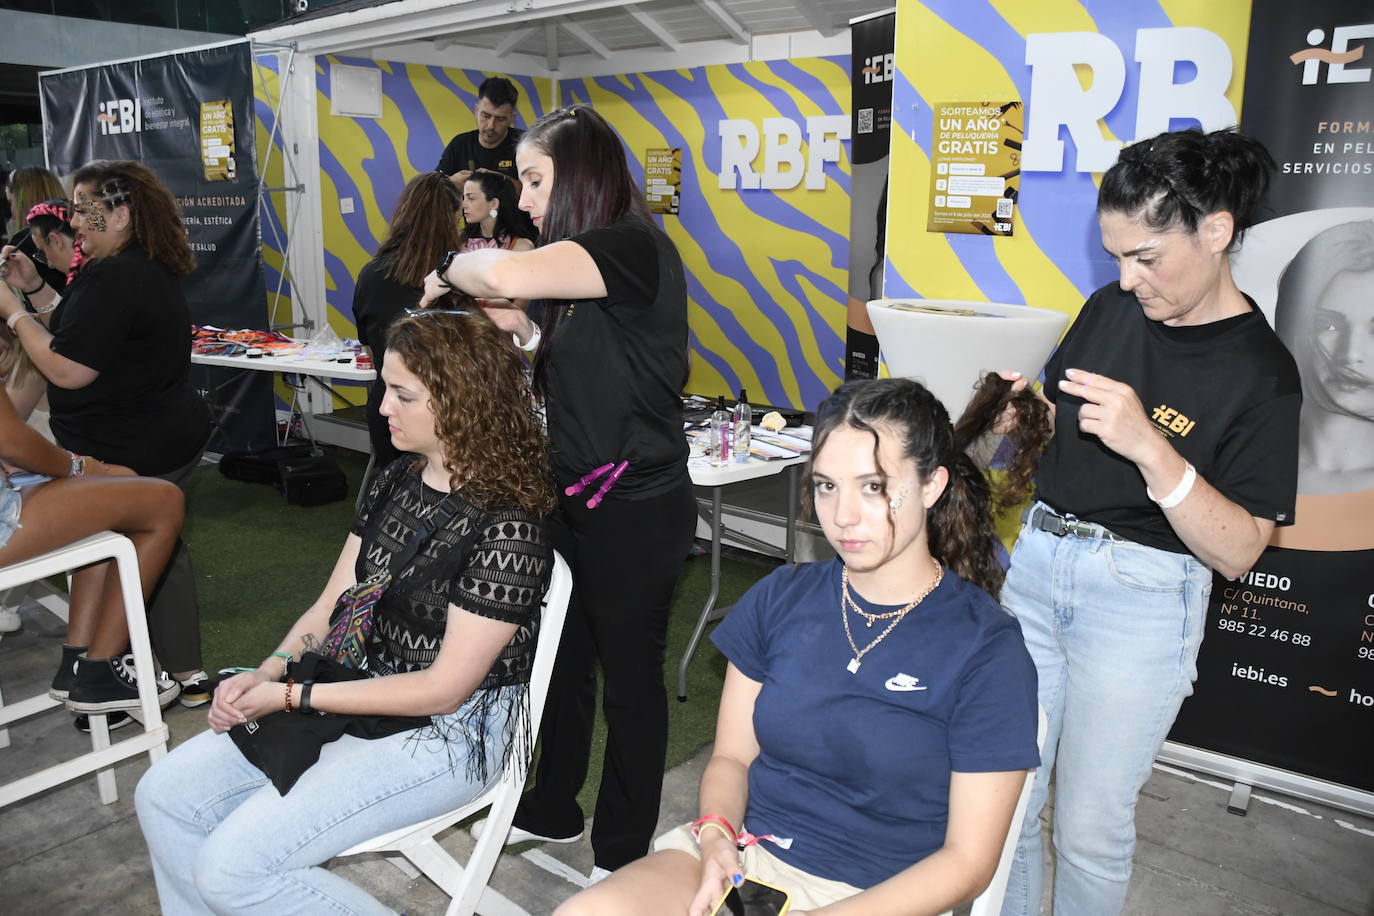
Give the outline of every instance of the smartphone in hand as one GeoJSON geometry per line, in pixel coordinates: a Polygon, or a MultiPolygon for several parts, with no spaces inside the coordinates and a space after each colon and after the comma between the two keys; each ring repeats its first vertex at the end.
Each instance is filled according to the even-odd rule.
{"type": "Polygon", "coordinates": [[[790,905],[789,895],[781,889],[747,877],[739,887],[730,887],[712,912],[712,916],[782,916],[787,913],[790,905]]]}

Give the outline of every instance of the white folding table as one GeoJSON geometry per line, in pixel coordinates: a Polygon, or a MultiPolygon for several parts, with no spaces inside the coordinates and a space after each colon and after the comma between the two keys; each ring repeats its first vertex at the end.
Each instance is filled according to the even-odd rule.
{"type": "Polygon", "coordinates": [[[716,607],[720,589],[720,560],[722,536],[728,534],[731,540],[746,545],[759,552],[791,562],[794,558],[799,487],[800,466],[806,462],[806,454],[794,458],[763,460],[752,456],[744,462],[733,462],[721,467],[712,466],[707,458],[691,458],[687,464],[693,485],[712,488],[709,512],[698,502],[698,511],[709,526],[711,534],[710,563],[710,588],[688,644],[679,663],[677,677],[677,698],[685,703],[687,696],[687,669],[694,656],[707,624],[724,617],[731,606],[716,607]],[[783,551],[757,538],[725,527],[722,514],[722,489],[733,484],[786,472],[787,478],[787,497],[785,545],[783,551]]]}

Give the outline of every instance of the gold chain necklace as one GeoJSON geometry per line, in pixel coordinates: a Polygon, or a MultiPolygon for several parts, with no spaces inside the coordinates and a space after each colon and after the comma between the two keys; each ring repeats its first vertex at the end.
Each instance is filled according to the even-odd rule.
{"type": "Polygon", "coordinates": [[[884,640],[909,612],[915,608],[938,587],[943,577],[943,567],[937,562],[933,561],[935,568],[935,576],[925,589],[907,605],[893,612],[871,615],[859,609],[850,594],[848,568],[844,568],[842,574],[842,589],[841,612],[845,634],[854,656],[847,665],[848,672],[855,675],[861,666],[862,658],[884,640]],[[848,619],[848,611],[850,607],[868,620],[870,628],[873,620],[892,618],[892,622],[870,643],[860,651],[853,638],[848,619]]]}

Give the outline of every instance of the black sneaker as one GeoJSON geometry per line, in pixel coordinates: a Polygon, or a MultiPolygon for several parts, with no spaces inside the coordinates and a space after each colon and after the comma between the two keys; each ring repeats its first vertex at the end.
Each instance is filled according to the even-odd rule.
{"type": "MultiPolygon", "coordinates": [[[[128,653],[106,659],[77,658],[75,678],[66,701],[68,708],[76,712],[97,713],[138,708],[139,702],[132,653],[128,653]]],[[[181,688],[174,681],[168,678],[167,682],[157,681],[159,705],[175,700],[181,688]]]]}
{"type": "Polygon", "coordinates": [[[189,678],[179,681],[180,691],[180,704],[187,708],[195,708],[209,703],[212,698],[208,688],[209,682],[208,675],[203,671],[198,671],[189,678]]]}
{"type": "MultiPolygon", "coordinates": [[[[127,725],[136,720],[125,712],[116,711],[106,714],[108,730],[112,731],[127,725]]],[[[75,717],[73,724],[78,731],[89,734],[91,730],[89,721],[90,717],[84,713],[75,717]]]]}
{"type": "Polygon", "coordinates": [[[49,697],[58,700],[66,700],[75,677],[75,667],[77,659],[88,647],[65,645],[62,648],[62,657],[48,692],[49,697]]]}

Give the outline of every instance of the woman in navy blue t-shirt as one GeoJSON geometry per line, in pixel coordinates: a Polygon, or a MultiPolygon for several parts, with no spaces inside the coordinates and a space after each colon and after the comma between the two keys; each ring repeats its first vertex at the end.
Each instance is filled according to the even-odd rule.
{"type": "Polygon", "coordinates": [[[923,387],[908,379],[848,383],[819,406],[809,475],[814,512],[837,556],[834,560],[781,568],[754,586],[712,636],[729,660],[713,753],[700,784],[699,819],[658,838],[656,851],[567,902],[556,915],[638,913],[651,898],[663,913],[709,914],[730,883],[752,877],[789,893],[793,915],[845,901],[834,910],[876,915],[943,912],[981,893],[996,869],[1026,770],[1037,766],[1035,673],[1015,621],[990,597],[1000,584],[984,480],[956,445],[945,408],[923,387]]]}

